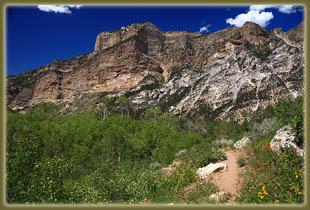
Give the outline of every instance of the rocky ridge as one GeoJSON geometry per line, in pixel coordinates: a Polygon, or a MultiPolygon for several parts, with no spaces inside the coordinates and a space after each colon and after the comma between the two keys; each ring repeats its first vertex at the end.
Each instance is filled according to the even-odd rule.
{"type": "Polygon", "coordinates": [[[113,97],[123,95],[130,99],[140,110],[153,107],[160,107],[162,111],[171,112],[180,116],[202,116],[206,118],[216,118],[227,119],[230,115],[242,121],[244,111],[253,112],[260,106],[264,107],[269,104],[273,104],[281,97],[290,95],[294,98],[303,94],[303,79],[304,67],[303,44],[303,23],[284,33],[280,28],[265,30],[255,23],[247,22],[241,28],[231,27],[209,34],[191,33],[184,31],[172,31],[164,32],[150,22],[133,24],[116,31],[99,33],[93,52],[63,61],[57,60],[43,67],[14,76],[7,76],[7,104],[12,110],[23,111],[43,101],[48,101],[59,104],[67,104],[70,110],[74,101],[88,94],[92,102],[99,104],[98,99],[105,95],[113,97]]]}

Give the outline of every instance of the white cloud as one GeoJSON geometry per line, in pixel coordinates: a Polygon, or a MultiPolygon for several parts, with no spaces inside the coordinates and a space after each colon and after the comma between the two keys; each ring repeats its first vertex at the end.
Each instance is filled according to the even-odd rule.
{"type": "Polygon", "coordinates": [[[205,33],[209,32],[209,28],[211,25],[210,24],[205,26],[204,26],[200,28],[199,32],[201,33],[205,32],[205,33]]]}
{"type": "Polygon", "coordinates": [[[67,14],[71,14],[73,12],[70,9],[70,8],[74,8],[79,9],[83,6],[81,5],[38,5],[37,8],[42,11],[47,12],[63,13],[67,14]]]}
{"type": "Polygon", "coordinates": [[[250,10],[255,10],[262,11],[266,9],[272,9],[270,8],[277,9],[278,9],[279,12],[287,14],[295,13],[297,8],[297,6],[295,5],[251,5],[250,8],[250,10]]]}
{"type": "Polygon", "coordinates": [[[296,11],[296,6],[292,5],[282,5],[284,6],[279,6],[279,12],[281,12],[287,14],[295,13],[296,11]]]}
{"type": "Polygon", "coordinates": [[[229,25],[234,25],[238,27],[242,27],[242,26],[245,22],[250,21],[258,24],[262,27],[266,27],[269,23],[270,20],[273,19],[274,16],[273,16],[272,12],[262,12],[258,10],[250,10],[246,13],[243,13],[238,15],[234,18],[230,18],[226,19],[226,23],[231,24],[229,25]]]}
{"type": "Polygon", "coordinates": [[[266,27],[269,23],[270,20],[274,18],[273,13],[271,12],[266,12],[263,10],[270,9],[277,9],[280,13],[289,14],[294,13],[297,11],[298,7],[295,5],[251,5],[247,13],[242,13],[238,15],[234,18],[230,18],[226,19],[226,23],[240,27],[247,21],[249,21],[254,22],[258,24],[262,27],[266,27]]]}

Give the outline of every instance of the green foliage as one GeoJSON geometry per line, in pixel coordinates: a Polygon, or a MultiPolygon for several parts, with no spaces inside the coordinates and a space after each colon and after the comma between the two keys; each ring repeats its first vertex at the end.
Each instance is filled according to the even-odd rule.
{"type": "Polygon", "coordinates": [[[258,58],[263,62],[269,62],[268,56],[271,54],[271,51],[269,47],[268,48],[269,42],[265,42],[262,44],[257,45],[249,43],[248,41],[245,45],[246,48],[258,58]]]}
{"type": "Polygon", "coordinates": [[[243,157],[242,157],[238,159],[237,162],[238,166],[241,167],[245,166],[246,162],[245,158],[243,157]]]}
{"type": "Polygon", "coordinates": [[[296,134],[296,135],[300,142],[302,142],[304,138],[304,107],[303,102],[304,98],[301,96],[294,100],[291,98],[287,98],[279,99],[276,105],[274,106],[267,106],[265,110],[263,112],[263,118],[272,118],[272,117],[278,121],[281,127],[282,126],[289,124],[291,125],[296,134]]]}
{"type": "Polygon", "coordinates": [[[192,161],[195,166],[198,167],[203,167],[209,164],[209,163],[213,163],[221,161],[226,159],[226,155],[217,147],[207,142],[202,142],[191,147],[188,152],[183,153],[183,154],[179,152],[176,157],[177,161],[178,160],[192,161]]]}
{"type": "Polygon", "coordinates": [[[37,104],[33,109],[34,112],[41,113],[53,114],[57,114],[60,109],[60,106],[51,102],[42,102],[38,104],[37,104]]]}
{"type": "Polygon", "coordinates": [[[35,164],[32,172],[29,178],[29,184],[27,188],[27,193],[29,197],[27,202],[40,203],[63,203],[67,201],[68,197],[66,188],[64,186],[64,181],[68,174],[71,168],[70,163],[60,158],[57,159],[48,159],[39,161],[35,164]]]}
{"type": "Polygon", "coordinates": [[[280,128],[280,125],[278,121],[274,118],[266,118],[260,123],[255,123],[254,126],[255,136],[258,137],[265,136],[269,134],[274,132],[280,128]]]}
{"type": "MultiPolygon", "coordinates": [[[[161,203],[165,202],[210,203],[215,202],[208,199],[209,195],[218,191],[213,184],[200,185],[188,194],[183,192],[187,187],[197,181],[196,169],[211,163],[222,161],[226,158],[221,149],[228,141],[230,144],[248,134],[252,127],[255,127],[258,135],[251,146],[249,154],[250,158],[247,162],[249,168],[242,195],[237,201],[248,203],[275,202],[294,203],[303,202],[303,159],[289,150],[280,156],[272,152],[266,145],[272,134],[277,128],[290,123],[298,134],[303,137],[303,98],[279,100],[278,104],[260,111],[254,121],[246,121],[241,124],[233,121],[227,122],[223,121],[177,120],[170,114],[163,114],[159,108],[147,109],[142,119],[135,119],[127,114],[131,106],[130,101],[124,97],[115,98],[101,97],[99,101],[102,107],[107,113],[103,117],[92,111],[83,114],[77,113],[70,115],[55,115],[58,105],[43,103],[23,115],[11,111],[7,111],[7,199],[8,203],[105,203],[139,203],[145,200],[161,203]],[[182,162],[170,176],[162,176],[160,169],[177,160],[182,162]],[[124,114],[115,114],[121,110],[124,114]],[[263,186],[268,193],[264,194],[263,186]]],[[[220,203],[228,199],[224,196],[220,203]]]]}
{"type": "MultiPolygon", "coordinates": [[[[211,196],[209,195],[217,193],[219,190],[217,186],[210,181],[209,181],[205,183],[198,183],[197,185],[194,189],[184,196],[184,201],[188,204],[209,204],[214,202],[208,198],[211,196]]],[[[225,202],[224,200],[223,204],[225,202]]]]}
{"type": "Polygon", "coordinates": [[[180,163],[182,164],[176,166],[176,170],[170,175],[166,175],[162,178],[164,179],[166,187],[173,190],[174,192],[178,193],[182,193],[184,189],[184,187],[191,183],[192,183],[198,179],[196,172],[196,168],[197,169],[194,165],[192,161],[184,161],[180,163]]]}
{"type": "Polygon", "coordinates": [[[157,179],[153,179],[153,173],[157,173],[157,169],[153,170],[148,168],[150,163],[157,162],[162,165],[168,165],[174,160],[175,154],[182,149],[188,148],[202,141],[202,137],[198,134],[181,130],[172,117],[159,112],[155,115],[151,114],[146,119],[134,120],[129,116],[112,114],[103,119],[99,118],[96,113],[90,112],[86,114],[74,114],[67,116],[49,114],[41,111],[31,110],[24,115],[8,112],[7,138],[8,146],[7,166],[8,174],[7,179],[8,185],[8,202],[20,203],[29,202],[71,202],[84,203],[85,199],[89,202],[138,202],[144,197],[155,197],[152,186],[157,179]],[[105,181],[105,190],[92,186],[91,181],[96,176],[98,168],[105,168],[101,172],[105,181]],[[142,166],[135,171],[129,169],[134,168],[131,163],[142,166]],[[141,188],[148,189],[149,194],[142,194],[141,188]],[[149,184],[145,187],[147,177],[149,184]],[[49,184],[48,180],[52,181],[53,185],[49,184]],[[121,183],[119,179],[126,179],[121,183]],[[64,166],[59,168],[59,164],[64,166]]]}

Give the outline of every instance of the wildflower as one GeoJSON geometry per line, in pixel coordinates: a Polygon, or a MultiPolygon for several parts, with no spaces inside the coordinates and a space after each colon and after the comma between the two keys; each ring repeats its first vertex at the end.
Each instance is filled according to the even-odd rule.
{"type": "Polygon", "coordinates": [[[262,192],[258,192],[258,195],[263,195],[263,193],[262,192]]]}
{"type": "Polygon", "coordinates": [[[278,205],[280,202],[277,198],[275,201],[278,205]]]}
{"type": "Polygon", "coordinates": [[[266,191],[265,184],[262,188],[264,194],[267,195],[269,193],[266,191]]]}
{"type": "Polygon", "coordinates": [[[261,200],[262,199],[265,197],[261,195],[259,196],[261,200]]]}
{"type": "Polygon", "coordinates": [[[299,195],[301,195],[303,193],[299,191],[298,194],[299,195]]]}

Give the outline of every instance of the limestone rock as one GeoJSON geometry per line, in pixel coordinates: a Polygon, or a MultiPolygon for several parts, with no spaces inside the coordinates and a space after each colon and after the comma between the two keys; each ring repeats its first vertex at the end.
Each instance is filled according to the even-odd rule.
{"type": "Polygon", "coordinates": [[[222,198],[223,198],[224,194],[225,195],[227,194],[223,191],[222,191],[218,193],[211,194],[209,197],[210,200],[216,200],[214,201],[219,200],[222,198]]]}
{"type": "Polygon", "coordinates": [[[250,137],[244,137],[238,141],[234,143],[234,147],[237,149],[239,149],[243,148],[248,145],[251,141],[250,137]]]}
{"type": "MultiPolygon", "coordinates": [[[[260,106],[264,108],[269,104],[275,104],[279,98],[290,95],[294,97],[303,95],[304,61],[302,24],[294,29],[287,32],[282,32],[278,29],[268,30],[262,29],[259,25],[248,22],[242,28],[231,27],[206,35],[181,31],[172,31],[164,32],[151,23],[137,23],[122,27],[120,30],[100,33],[97,38],[94,51],[88,54],[77,56],[64,61],[57,60],[45,66],[14,76],[7,76],[7,103],[10,108],[19,111],[27,110],[43,101],[61,104],[65,103],[74,105],[73,101],[86,97],[94,104],[98,104],[102,95],[111,97],[126,96],[138,108],[137,113],[148,108],[160,107],[163,112],[170,112],[176,115],[192,117],[197,114],[205,119],[228,119],[231,115],[239,122],[244,120],[243,111],[251,112],[260,106]],[[263,61],[245,46],[248,42],[255,44],[268,43],[267,47],[272,53],[267,56],[268,62],[263,61]]],[[[68,114],[76,108],[64,110],[68,114]]]]}
{"type": "Polygon", "coordinates": [[[201,179],[202,179],[206,177],[207,177],[213,173],[224,169],[227,169],[227,165],[223,163],[211,163],[209,164],[205,167],[204,167],[197,169],[197,172],[196,172],[201,179]]]}
{"type": "Polygon", "coordinates": [[[297,139],[295,135],[292,131],[292,130],[291,126],[287,125],[277,131],[276,135],[273,138],[270,143],[271,150],[275,152],[281,152],[284,148],[291,147],[295,149],[298,156],[303,156],[304,154],[304,150],[298,147],[297,144],[297,139]]]}

